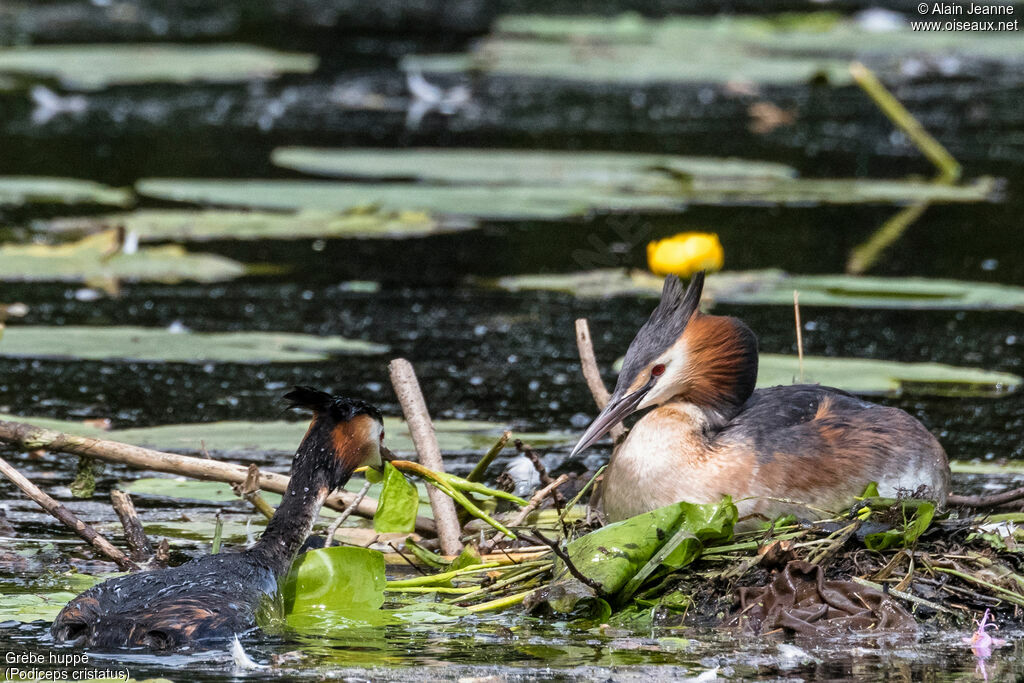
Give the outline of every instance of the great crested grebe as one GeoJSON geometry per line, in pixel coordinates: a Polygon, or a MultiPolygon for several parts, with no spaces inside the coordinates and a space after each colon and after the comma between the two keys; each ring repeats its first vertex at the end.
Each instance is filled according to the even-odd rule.
{"type": "Polygon", "coordinates": [[[56,641],[107,649],[136,647],[164,650],[230,638],[255,628],[258,611],[274,602],[280,580],[285,577],[299,548],[305,541],[328,494],[346,483],[355,469],[363,465],[380,466],[384,431],[380,411],[365,401],[332,396],[308,387],[298,387],[284,396],[295,407],[311,408],[315,415],[294,457],[288,489],[258,542],[243,552],[203,556],[177,567],[148,571],[110,579],[85,591],[69,603],[57,617],[50,629],[56,641]]]}
{"type": "Polygon", "coordinates": [[[758,344],[754,333],[737,318],[702,314],[698,309],[705,275],[698,272],[685,292],[677,276],[666,277],[660,302],[628,348],[613,395],[575,447],[573,456],[584,450],[631,413],[650,408],[614,452],[604,478],[601,501],[608,520],[616,521],[677,502],[713,503],[730,494],[748,524],[790,513],[805,520],[814,516],[812,508],[841,511],[874,480],[882,496],[910,495],[929,498],[944,506],[949,484],[949,468],[944,449],[921,423],[903,411],[866,402],[838,389],[816,385],[779,386],[755,390],[758,364],[758,344]]]}

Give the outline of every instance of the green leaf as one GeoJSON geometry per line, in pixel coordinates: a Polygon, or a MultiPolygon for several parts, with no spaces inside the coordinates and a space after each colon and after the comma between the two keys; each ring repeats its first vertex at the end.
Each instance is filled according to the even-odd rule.
{"type": "Polygon", "coordinates": [[[629,83],[714,83],[795,84],[823,77],[835,84],[849,83],[848,62],[855,55],[877,56],[881,65],[894,70],[902,61],[897,57],[927,54],[935,60],[943,55],[1005,58],[1009,55],[1020,56],[1024,50],[1014,32],[911,31],[909,27],[876,33],[862,28],[857,21],[829,13],[803,15],[786,15],[782,21],[775,17],[737,16],[646,18],[630,13],[615,17],[525,15],[500,17],[490,35],[475,44],[469,55],[408,56],[402,63],[404,69],[436,73],[473,71],[505,76],[545,78],[574,81],[629,83]]]}
{"type": "MultiPolygon", "coordinates": [[[[232,502],[241,500],[227,483],[179,478],[159,477],[144,477],[124,483],[120,486],[125,492],[134,495],[160,496],[188,500],[195,500],[207,502],[232,502]]],[[[262,491],[261,496],[274,506],[280,503],[281,495],[262,491]]]]}
{"type": "Polygon", "coordinates": [[[80,326],[28,326],[12,325],[7,327],[0,343],[0,356],[121,361],[174,362],[203,364],[213,362],[260,364],[270,362],[310,362],[327,360],[333,355],[356,354],[378,354],[386,352],[388,347],[366,341],[283,332],[239,332],[235,333],[173,332],[160,328],[80,326]]]}
{"type": "Polygon", "coordinates": [[[109,281],[178,283],[182,281],[213,282],[231,279],[242,275],[245,271],[243,264],[219,255],[188,252],[178,244],[143,248],[129,254],[119,250],[114,232],[91,235],[76,243],[51,246],[40,244],[6,244],[0,247],[0,281],[80,281],[103,284],[109,281]]]}
{"type": "MultiPolygon", "coordinates": [[[[917,505],[913,516],[903,524],[902,528],[894,529],[866,535],[864,539],[865,545],[868,549],[878,551],[896,547],[910,547],[928,529],[934,516],[936,506],[929,502],[922,502],[917,505]]],[[[905,518],[908,508],[904,506],[902,510],[905,518]]]]}
{"type": "Polygon", "coordinates": [[[143,241],[199,242],[213,240],[242,240],[320,238],[354,238],[399,239],[446,233],[474,228],[476,223],[466,220],[442,220],[422,212],[365,210],[348,212],[304,211],[277,213],[254,211],[209,210],[167,210],[145,209],[129,213],[36,221],[32,227],[38,231],[57,233],[92,233],[114,226],[122,226],[143,241]]]}
{"type": "Polygon", "coordinates": [[[659,186],[676,192],[677,187],[664,182],[681,176],[697,177],[789,179],[797,174],[793,168],[779,163],[723,158],[579,151],[474,149],[343,149],[289,147],[273,150],[272,161],[277,165],[306,173],[335,177],[355,177],[380,180],[410,178],[437,183],[450,183],[474,185],[525,185],[598,186],[644,190],[659,186]]]}
{"type": "Polygon", "coordinates": [[[78,594],[70,592],[52,592],[44,594],[9,594],[0,596],[0,622],[12,620],[21,622],[46,621],[53,621],[66,604],[78,594]]]}
{"type": "Polygon", "coordinates": [[[462,569],[482,564],[482,558],[480,553],[476,546],[470,544],[465,546],[460,554],[451,564],[448,568],[449,571],[462,569]]]}
{"type": "Polygon", "coordinates": [[[403,474],[389,463],[385,463],[382,491],[378,500],[378,508],[374,518],[374,530],[381,533],[412,533],[415,529],[415,524],[419,506],[419,496],[415,486],[408,482],[403,474]]]}
{"type": "Polygon", "coordinates": [[[351,183],[315,180],[145,179],[137,182],[136,191],[147,197],[172,201],[222,206],[285,210],[348,211],[372,209],[388,212],[411,210],[436,215],[499,219],[552,219],[583,215],[595,210],[621,210],[630,209],[663,210],[680,209],[679,197],[664,195],[647,195],[613,191],[600,186],[506,186],[499,193],[491,186],[452,186],[403,183],[351,183]]]}
{"type": "Polygon", "coordinates": [[[109,187],[95,182],[77,179],[40,176],[1,176],[0,181],[0,205],[17,206],[32,203],[61,204],[95,204],[113,206],[130,206],[134,199],[131,190],[109,187]]]}
{"type": "Polygon", "coordinates": [[[42,45],[0,49],[0,73],[31,78],[57,78],[64,87],[88,90],[97,90],[113,85],[152,83],[241,82],[272,78],[284,73],[310,73],[316,68],[317,58],[311,55],[284,53],[249,45],[217,45],[129,44],[95,45],[42,45]]]}
{"type": "Polygon", "coordinates": [[[299,556],[283,583],[282,592],[286,616],[325,612],[347,614],[379,610],[384,601],[385,571],[384,557],[380,552],[363,548],[347,547],[331,547],[307,552],[299,556]]]}
{"type": "MultiPolygon", "coordinates": [[[[975,309],[982,310],[1024,310],[1024,288],[1006,285],[939,279],[836,275],[791,275],[779,270],[717,272],[706,280],[704,291],[705,304],[722,303],[745,305],[792,305],[794,289],[799,291],[801,307],[820,306],[888,309],[951,310],[975,309]]],[[[660,295],[663,279],[647,272],[607,269],[564,274],[508,276],[495,281],[496,286],[511,291],[547,290],[564,292],[580,297],[642,296],[655,298],[660,295]]]]}
{"type": "MultiPolygon", "coordinates": [[[[609,525],[575,540],[568,545],[568,553],[573,565],[591,579],[599,583],[606,594],[615,595],[628,586],[635,577],[645,571],[648,575],[659,566],[679,568],[699,557],[705,542],[729,540],[737,517],[737,509],[728,498],[719,503],[704,505],[680,502],[609,525]],[[681,540],[663,556],[658,556],[659,551],[672,539],[681,540]],[[658,565],[648,568],[648,563],[656,556],[658,565]]],[[[581,599],[585,599],[590,589],[572,588],[580,581],[570,576],[564,566],[556,569],[554,585],[544,589],[551,597],[545,601],[556,611],[575,612],[581,599]]],[[[635,589],[646,576],[641,576],[635,589]]]]}

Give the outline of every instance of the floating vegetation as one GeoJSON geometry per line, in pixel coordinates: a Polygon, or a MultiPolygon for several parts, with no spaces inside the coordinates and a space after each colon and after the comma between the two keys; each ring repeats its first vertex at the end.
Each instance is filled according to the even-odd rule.
{"type": "Polygon", "coordinates": [[[174,283],[185,281],[204,282],[216,282],[232,279],[245,274],[245,265],[220,255],[187,252],[182,246],[174,244],[124,251],[117,231],[112,230],[88,236],[76,242],[57,245],[35,244],[0,244],[0,281],[64,281],[83,282],[108,288],[108,283],[125,282],[151,282],[174,283]]]}
{"type": "Polygon", "coordinates": [[[499,19],[490,35],[478,43],[469,55],[431,55],[407,57],[403,62],[404,69],[433,73],[477,71],[497,75],[624,83],[653,83],[657,82],[791,84],[823,79],[841,86],[852,81],[846,66],[855,55],[865,59],[930,54],[934,58],[943,53],[979,58],[1001,58],[1024,55],[1024,49],[1014,32],[912,31],[907,26],[893,31],[875,32],[862,29],[856,22],[828,12],[772,18],[733,16],[648,19],[632,14],[611,18],[575,16],[546,17],[537,15],[507,16],[499,19]]]}
{"type": "Polygon", "coordinates": [[[40,45],[0,49],[0,74],[28,79],[56,79],[63,87],[84,90],[97,90],[114,85],[161,83],[217,82],[224,83],[273,78],[285,73],[310,73],[317,67],[317,58],[311,55],[284,53],[255,46],[236,44],[232,45],[114,44],[108,45],[40,45]]]}
{"type": "Polygon", "coordinates": [[[230,363],[305,362],[324,361],[335,355],[378,354],[387,352],[387,346],[366,341],[283,332],[243,332],[223,333],[201,332],[176,332],[161,328],[77,326],[7,326],[0,341],[0,356],[90,360],[197,363],[220,362],[230,363]]]}
{"type": "Polygon", "coordinates": [[[140,241],[199,242],[213,240],[241,240],[323,238],[355,238],[398,239],[453,232],[473,228],[476,224],[467,220],[440,219],[419,211],[380,211],[370,207],[365,209],[346,212],[312,211],[280,212],[213,210],[192,211],[186,210],[139,210],[129,213],[37,221],[32,225],[35,230],[58,233],[89,233],[120,227],[137,236],[140,241]]]}
{"type": "Polygon", "coordinates": [[[474,149],[344,149],[287,147],[274,150],[272,160],[276,165],[306,173],[335,177],[378,179],[415,179],[439,183],[479,185],[597,185],[638,190],[656,186],[667,178],[688,178],[695,177],[789,179],[796,176],[796,170],[781,163],[722,158],[582,151],[474,149]]]}
{"type": "Polygon", "coordinates": [[[77,179],[37,176],[0,176],[0,206],[20,206],[31,203],[50,204],[95,204],[111,206],[130,206],[134,201],[133,193],[129,189],[114,188],[95,182],[77,179]]]}
{"type": "MultiPolygon", "coordinates": [[[[992,310],[1024,310],[1024,288],[1007,285],[927,278],[836,275],[796,275],[777,270],[749,271],[722,272],[709,277],[705,285],[705,299],[718,303],[750,305],[793,305],[793,290],[799,291],[801,305],[887,309],[992,310]]],[[[654,297],[660,296],[663,280],[647,272],[608,269],[562,274],[507,276],[495,281],[498,287],[512,291],[548,290],[568,293],[580,297],[645,296],[654,297]]]]}

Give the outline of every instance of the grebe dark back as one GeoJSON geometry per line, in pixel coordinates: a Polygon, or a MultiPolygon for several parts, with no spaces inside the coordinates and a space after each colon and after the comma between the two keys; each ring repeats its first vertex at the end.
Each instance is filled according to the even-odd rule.
{"type": "Polygon", "coordinates": [[[107,649],[135,647],[163,650],[230,638],[255,628],[257,612],[275,600],[279,582],[287,573],[298,550],[308,536],[326,496],[347,482],[354,470],[362,465],[380,466],[383,431],[381,411],[364,401],[333,396],[308,387],[298,387],[284,396],[294,406],[311,408],[315,415],[294,457],[289,486],[259,541],[243,552],[203,556],[177,567],[139,573],[111,579],[82,593],[61,611],[51,629],[56,641],[107,649]]]}
{"type": "Polygon", "coordinates": [[[680,501],[712,503],[729,494],[737,504],[741,519],[771,519],[790,512],[803,519],[818,513],[809,508],[837,511],[849,505],[868,483],[876,481],[883,496],[909,495],[931,498],[944,505],[949,485],[949,467],[943,448],[921,423],[903,411],[863,401],[839,389],[816,385],[784,386],[755,390],[758,362],[757,338],[740,319],[702,314],[698,309],[705,275],[698,273],[685,292],[676,276],[666,278],[659,304],[629,346],[615,390],[607,405],[582,436],[572,454],[583,451],[629,414],[651,407],[615,451],[604,477],[602,504],[608,519],[615,521],[680,501]]]}

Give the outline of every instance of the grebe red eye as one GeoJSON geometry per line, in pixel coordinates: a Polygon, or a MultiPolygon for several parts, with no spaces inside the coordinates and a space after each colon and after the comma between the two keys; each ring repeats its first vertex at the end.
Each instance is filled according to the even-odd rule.
{"type": "Polygon", "coordinates": [[[652,377],[659,377],[664,373],[665,369],[665,364],[657,364],[652,368],[651,373],[652,377]]]}

